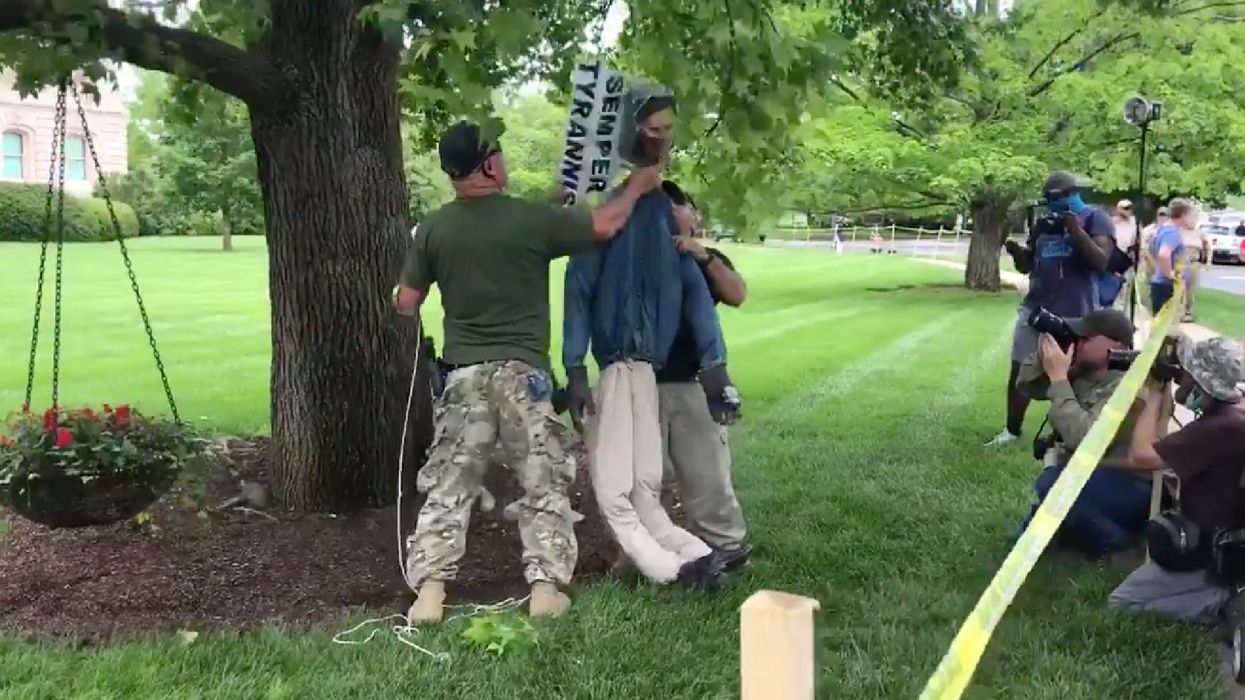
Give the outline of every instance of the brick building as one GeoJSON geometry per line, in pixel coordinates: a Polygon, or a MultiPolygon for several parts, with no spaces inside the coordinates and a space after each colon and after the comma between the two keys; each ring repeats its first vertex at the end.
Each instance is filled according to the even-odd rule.
{"type": "MultiPolygon", "coordinates": [[[[0,181],[46,184],[49,176],[56,98],[56,89],[48,89],[35,96],[22,99],[14,88],[14,74],[6,72],[0,75],[0,181]]],[[[83,95],[87,120],[103,170],[106,174],[123,173],[128,169],[127,117],[121,95],[107,86],[101,86],[102,100],[97,106],[91,96],[83,95]]],[[[65,153],[65,187],[68,192],[85,195],[91,194],[97,177],[96,169],[84,140],[82,126],[70,97],[69,101],[65,153]]]]}

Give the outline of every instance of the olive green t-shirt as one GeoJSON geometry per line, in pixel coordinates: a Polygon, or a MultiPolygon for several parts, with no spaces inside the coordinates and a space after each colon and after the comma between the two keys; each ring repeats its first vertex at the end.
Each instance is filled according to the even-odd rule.
{"type": "Polygon", "coordinates": [[[589,211],[530,202],[499,194],[480,198],[456,199],[421,221],[401,275],[401,284],[425,291],[434,283],[439,287],[444,313],[444,361],[457,366],[493,361],[520,360],[536,367],[548,369],[550,339],[549,270],[551,260],[585,251],[595,242],[589,211]]]}

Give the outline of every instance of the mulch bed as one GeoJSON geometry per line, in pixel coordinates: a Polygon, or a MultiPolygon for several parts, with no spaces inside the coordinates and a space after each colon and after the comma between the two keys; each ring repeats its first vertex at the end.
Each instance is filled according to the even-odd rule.
{"type": "MultiPolygon", "coordinates": [[[[267,622],[308,623],[364,608],[386,614],[404,612],[414,598],[399,569],[394,507],[339,516],[249,513],[232,509],[205,517],[172,494],[151,509],[149,521],[73,530],[51,530],[10,515],[13,530],[0,538],[0,630],[34,638],[58,638],[89,642],[176,630],[236,630],[267,622]]],[[[492,469],[486,483],[498,501],[493,513],[474,513],[458,584],[450,588],[451,602],[489,602],[526,595],[517,523],[503,519],[501,511],[519,492],[512,476],[501,468],[492,469]]],[[[583,456],[572,492],[573,507],[586,517],[574,527],[581,551],[575,577],[579,583],[605,574],[613,561],[616,546],[596,509],[583,456]]],[[[239,478],[266,483],[265,443],[231,439],[225,446],[231,465],[208,481],[208,504],[215,505],[237,493],[239,478]]],[[[404,529],[414,526],[414,509],[403,520],[404,529]]]]}

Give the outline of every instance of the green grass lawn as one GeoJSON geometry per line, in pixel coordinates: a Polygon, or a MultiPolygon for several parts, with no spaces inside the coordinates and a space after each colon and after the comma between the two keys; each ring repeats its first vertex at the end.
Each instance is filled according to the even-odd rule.
{"type": "MultiPolygon", "coordinates": [[[[962,273],[892,257],[834,256],[814,251],[732,247],[729,252],[750,282],[751,299],[743,309],[723,311],[732,372],[745,398],[746,422],[733,431],[737,490],[750,519],[756,565],[718,597],[603,583],[577,589],[571,616],[539,625],[539,647],[494,660],[460,642],[461,620],[421,636],[420,643],[453,656],[441,665],[385,636],[361,647],[335,646],[330,640],[348,621],[307,630],[267,629],[239,635],[205,635],[187,647],[171,636],[86,650],[0,639],[0,697],[15,700],[54,698],[574,698],[713,699],[738,697],[738,607],[753,591],[776,588],[821,600],[818,637],[820,698],[914,698],[1007,551],[1004,543],[1029,502],[1035,467],[1024,446],[997,453],[979,445],[1002,424],[1002,392],[1016,300],[1013,295],[971,295],[955,288],[962,273]]],[[[1040,563],[995,635],[967,698],[1212,698],[1223,693],[1207,634],[1189,627],[1106,612],[1105,597],[1127,571],[1059,560],[1040,563]]],[[[215,253],[213,240],[136,241],[133,254],[184,413],[228,432],[261,429],[267,420],[268,315],[265,259],[259,240],[243,239],[236,254],[215,253]]],[[[160,403],[161,395],[115,249],[80,245],[68,248],[64,398],[69,401],[160,403]]],[[[37,249],[7,244],[0,311],[0,403],[16,407],[25,373],[27,314],[37,249]]]]}

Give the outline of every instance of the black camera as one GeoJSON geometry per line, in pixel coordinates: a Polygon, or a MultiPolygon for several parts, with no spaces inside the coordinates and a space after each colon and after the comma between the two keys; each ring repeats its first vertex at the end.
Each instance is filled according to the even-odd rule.
{"type": "Polygon", "coordinates": [[[1045,436],[1040,435],[1034,438],[1032,445],[1034,459],[1040,462],[1044,460],[1048,451],[1053,448],[1060,442],[1060,437],[1057,433],[1053,432],[1045,436]]]}
{"type": "Polygon", "coordinates": [[[1028,320],[1029,326],[1038,332],[1052,336],[1056,341],[1061,349],[1066,350],[1074,344],[1078,338],[1069,326],[1065,320],[1044,308],[1040,307],[1033,311],[1028,320]]]}
{"type": "MultiPolygon", "coordinates": [[[[1150,371],[1150,377],[1157,381],[1178,383],[1182,376],[1182,369],[1179,359],[1176,340],[1170,336],[1164,339],[1154,363],[1150,371]]],[[[1125,349],[1109,350],[1107,366],[1109,370],[1122,371],[1127,371],[1139,355],[1140,351],[1125,349]]]]}
{"type": "Polygon", "coordinates": [[[1061,235],[1065,228],[1062,217],[1049,209],[1048,203],[1044,200],[1037,200],[1028,205],[1028,223],[1032,238],[1044,235],[1061,235]]]}

